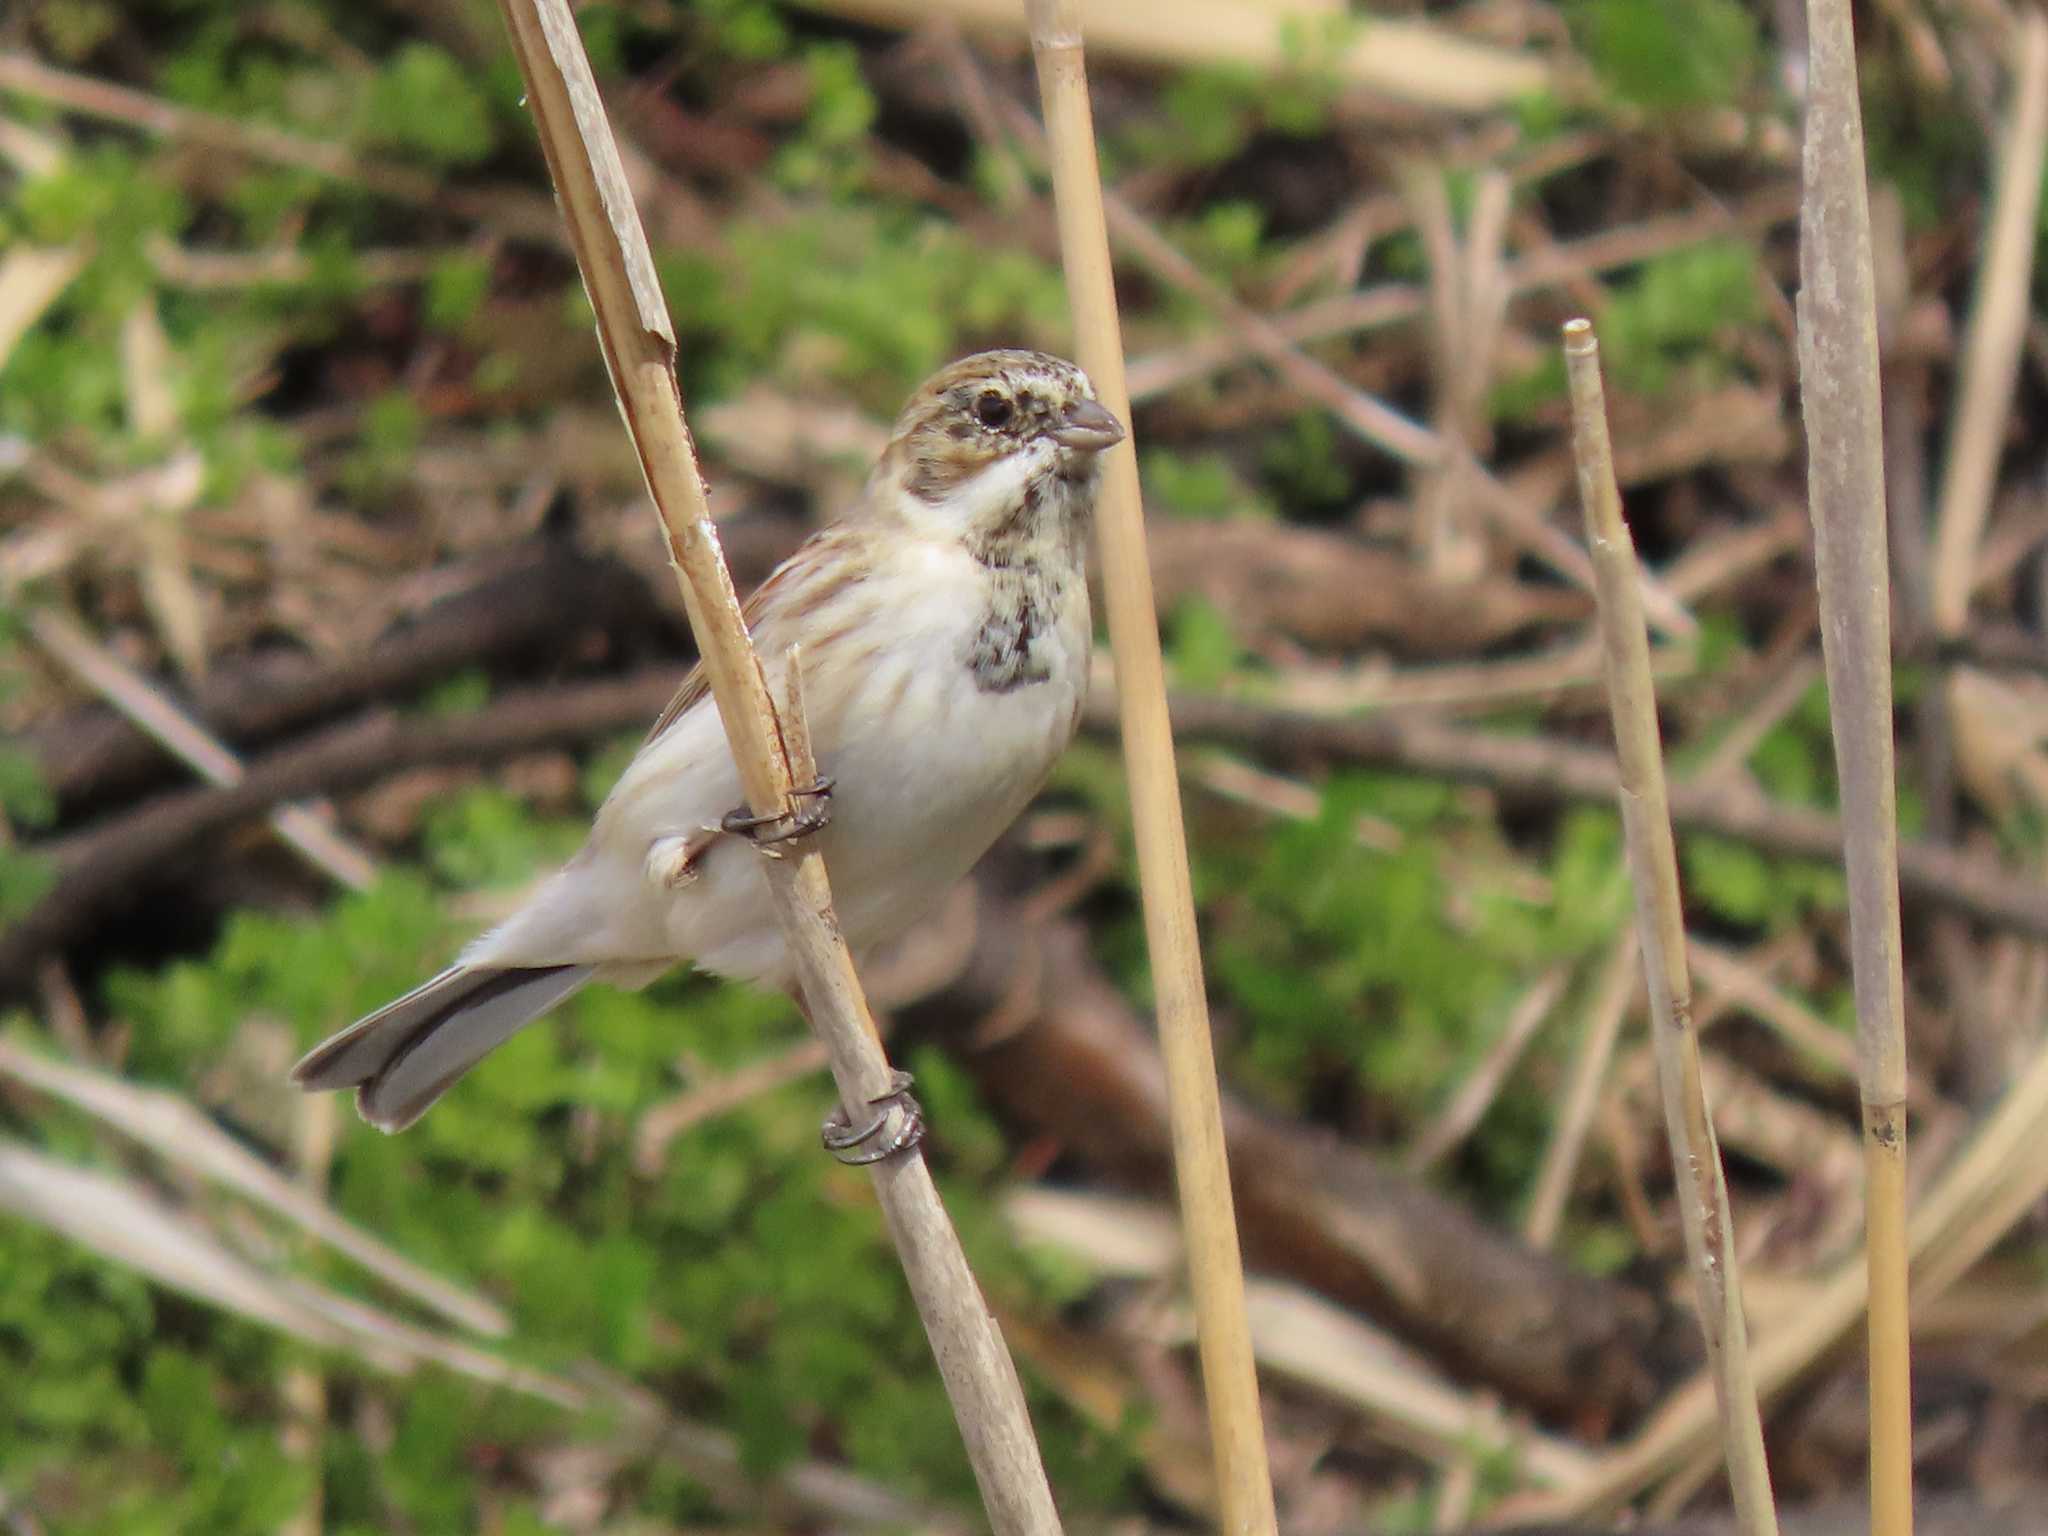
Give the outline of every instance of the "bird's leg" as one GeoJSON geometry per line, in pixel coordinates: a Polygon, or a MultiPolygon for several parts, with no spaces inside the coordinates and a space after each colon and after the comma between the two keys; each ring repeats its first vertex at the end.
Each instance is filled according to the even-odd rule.
{"type": "Polygon", "coordinates": [[[875,1113],[856,1128],[841,1110],[826,1119],[821,1131],[821,1143],[836,1159],[850,1166],[864,1166],[881,1162],[920,1145],[926,1132],[922,1108],[910,1092],[914,1080],[911,1074],[898,1069],[892,1073],[891,1087],[887,1092],[866,1102],[875,1113]],[[892,1116],[896,1119],[893,1130],[889,1129],[892,1116]]]}
{"type": "Polygon", "coordinates": [[[812,784],[792,787],[789,792],[790,805],[784,811],[763,815],[752,814],[746,807],[735,808],[720,820],[719,831],[744,837],[765,851],[774,852],[770,845],[792,841],[816,833],[829,824],[831,817],[830,799],[835,781],[829,776],[821,776],[812,784]]]}

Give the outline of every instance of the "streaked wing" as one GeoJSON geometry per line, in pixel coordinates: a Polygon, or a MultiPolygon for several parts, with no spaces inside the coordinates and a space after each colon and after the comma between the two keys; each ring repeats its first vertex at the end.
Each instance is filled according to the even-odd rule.
{"type": "MultiPolygon", "coordinates": [[[[803,638],[800,633],[778,634],[787,627],[801,631],[801,619],[858,577],[863,566],[856,549],[863,536],[858,530],[836,526],[815,533],[761,583],[742,605],[743,620],[758,649],[778,643],[785,645],[803,638]]],[[[709,674],[701,661],[693,665],[642,741],[643,751],[710,694],[709,674]]]]}
{"type": "Polygon", "coordinates": [[[701,661],[691,666],[675,693],[654,721],[642,743],[643,748],[658,739],[684,714],[709,693],[708,674],[701,661]]]}

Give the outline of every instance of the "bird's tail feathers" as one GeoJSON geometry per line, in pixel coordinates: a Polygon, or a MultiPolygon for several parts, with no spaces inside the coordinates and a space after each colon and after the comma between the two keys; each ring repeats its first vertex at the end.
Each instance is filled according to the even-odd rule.
{"type": "Polygon", "coordinates": [[[591,978],[594,968],[586,964],[509,968],[457,964],[316,1047],[293,1068],[292,1080],[310,1092],[355,1087],[358,1108],[367,1121],[388,1133],[402,1130],[414,1123],[456,1079],[520,1029],[558,1005],[591,978]]]}

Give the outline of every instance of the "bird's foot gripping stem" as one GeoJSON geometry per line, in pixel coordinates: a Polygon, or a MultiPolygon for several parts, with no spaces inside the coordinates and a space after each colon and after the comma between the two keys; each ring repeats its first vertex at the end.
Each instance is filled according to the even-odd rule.
{"type": "Polygon", "coordinates": [[[769,856],[781,857],[781,850],[776,846],[815,834],[830,823],[834,779],[822,775],[812,784],[792,787],[789,792],[789,805],[786,810],[765,815],[755,814],[743,806],[727,813],[719,822],[719,830],[728,834],[743,837],[769,856]]]}
{"type": "Polygon", "coordinates": [[[909,1072],[894,1070],[889,1091],[866,1102],[873,1115],[857,1127],[838,1109],[823,1124],[820,1143],[837,1160],[852,1167],[880,1163],[921,1144],[926,1129],[922,1109],[910,1092],[914,1079],[909,1072]]]}

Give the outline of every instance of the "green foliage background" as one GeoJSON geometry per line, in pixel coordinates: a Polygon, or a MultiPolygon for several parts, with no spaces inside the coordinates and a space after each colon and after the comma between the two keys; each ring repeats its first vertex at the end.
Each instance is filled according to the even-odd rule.
{"type": "MultiPolygon", "coordinates": [[[[677,1087],[676,1061],[715,1074],[800,1038],[786,1004],[687,978],[633,996],[597,990],[495,1054],[411,1133],[384,1139],[349,1121],[330,1170],[335,1205],[418,1260],[494,1296],[513,1316],[516,1354],[551,1370],[602,1366],[736,1435],[755,1471],[819,1455],[941,1504],[972,1506],[972,1482],[864,1180],[817,1154],[823,1083],[788,1086],[683,1135],[652,1174],[632,1166],[629,1127],[677,1087]]],[[[318,462],[344,509],[373,526],[404,523],[406,482],[436,422],[396,383],[338,403],[339,429],[316,444],[255,403],[278,359],[360,349],[378,252],[419,252],[418,324],[469,354],[478,413],[517,425],[545,416],[562,381],[528,376],[536,353],[581,357],[581,385],[598,376],[581,291],[558,266],[524,274],[520,323],[547,328],[552,344],[501,346],[500,273],[445,217],[342,176],[180,152],[131,132],[78,133],[61,164],[18,183],[0,213],[0,241],[86,248],[87,268],[0,369],[0,426],[101,479],[158,464],[167,448],[129,423],[117,361],[124,315],[152,301],[171,343],[179,438],[202,455],[208,500],[318,462]],[[227,290],[166,282],[154,250],[164,240],[295,254],[274,277],[227,290]]],[[[0,1223],[0,1491],[29,1501],[50,1531],[274,1532],[321,1486],[324,1531],[542,1530],[534,1492],[510,1472],[522,1451],[607,1430],[431,1370],[399,1382],[188,1301],[42,1232],[0,1223]],[[332,1424],[315,1467],[283,1449],[286,1374],[303,1366],[326,1378],[332,1424]]],[[[1590,811],[1514,838],[1468,796],[1430,781],[1352,774],[1324,784],[1317,819],[1281,827],[1196,798],[1197,877],[1229,1072],[1263,1102],[1396,1139],[1421,1123],[1540,970],[1565,962],[1579,996],[1628,915],[1614,818],[1590,811]],[[1391,844],[1354,835],[1361,814],[1392,830],[1391,844]]],[[[1064,343],[1059,274],[1022,247],[990,253],[929,205],[888,191],[874,173],[876,103],[854,42],[765,0],[579,8],[599,74],[618,83],[659,57],[681,99],[708,103],[775,67],[801,72],[800,102],[761,165],[722,181],[717,242],[659,250],[693,404],[714,404],[756,379],[827,388],[882,416],[941,359],[995,339],[1064,343]]],[[[403,164],[448,185],[542,185],[514,72],[488,5],[455,6],[431,29],[388,9],[288,0],[255,25],[235,0],[53,0],[31,28],[50,62],[89,71],[129,58],[116,40],[149,39],[132,83],[171,102],[403,164]]],[[[193,1095],[270,1153],[283,1154],[275,1116],[217,1086],[253,1021],[304,1047],[435,970],[466,934],[447,914],[456,893],[517,885],[574,847],[581,824],[484,787],[436,805],[410,867],[317,912],[238,914],[206,954],[98,979],[92,1003],[128,1036],[127,1073],[193,1095]]],[[[1536,139],[1606,110],[1658,115],[1769,96],[1755,17],[1735,0],[1574,0],[1564,13],[1602,84],[1597,104],[1525,103],[1524,129],[1536,139]]],[[[1723,240],[1652,260],[1616,277],[1603,329],[1616,390],[1650,397],[1731,377],[1764,280],[1751,247],[1723,240]]],[[[1119,170],[1223,166],[1258,134],[1310,137],[1328,128],[1331,93],[1310,38],[1286,91],[1229,70],[1187,71],[1111,128],[1107,154],[1119,170]]],[[[1304,415],[1248,460],[1192,447],[1151,447],[1145,475],[1161,511],[1319,521],[1357,498],[1359,475],[1326,418],[1304,415]]],[[[916,1059],[948,1199],[997,1306],[1053,1316],[1083,1285],[1016,1246],[995,1213],[1008,1150],[963,1075],[933,1053],[916,1059]]],[[[1837,881],[1720,840],[1689,838],[1683,851],[1698,916],[1737,934],[1765,934],[1841,902],[1837,881]]],[[[1083,1518],[1140,1510],[1143,1415],[1093,1423],[1033,1376],[1033,1407],[1064,1507],[1083,1518]]],[[[1448,1176],[1493,1213],[1512,1216],[1547,1127],[1565,1040],[1548,1037],[1448,1176]]],[[[1974,151],[1954,112],[1901,91],[1873,99],[1874,153],[1908,190],[1941,186],[1974,151]]],[[[1780,798],[1825,805],[1832,795],[1824,706],[1812,699],[1759,745],[1749,767],[1780,798]]],[[[1209,272],[1248,281],[1286,252],[1251,205],[1221,199],[1171,231],[1209,272]]],[[[1170,627],[1172,663],[1187,683],[1258,691],[1267,680],[1222,613],[1192,605],[1170,627]]],[[[683,1528],[719,1518],[708,1496],[659,1455],[639,1456],[614,1483],[623,1530],[683,1528]]],[[[145,1162],[72,1113],[10,1100],[0,1120],[53,1154],[119,1170],[145,1162]]],[[[1095,911],[1097,950],[1137,1001],[1147,992],[1127,850],[1117,883],[1095,911]]],[[[1061,769],[1054,793],[1121,829],[1123,788],[1112,757],[1084,744],[1061,769]]],[[[1499,386],[1492,407],[1505,427],[1550,421],[1563,376],[1549,361],[1499,386]]],[[[25,829],[52,809],[23,755],[0,748],[0,806],[25,829]]],[[[24,909],[47,879],[35,859],[0,845],[0,917],[24,909]]],[[[1209,323],[1165,297],[1131,313],[1133,332],[1159,343],[1209,323]]],[[[1589,1265],[1629,1258],[1627,1235],[1595,1214],[1569,1236],[1589,1265]]],[[[1401,236],[1374,257],[1385,276],[1419,272],[1420,248],[1401,236]]],[[[301,1254],[306,1272],[345,1289],[369,1285],[332,1256],[301,1254]]],[[[967,180],[993,202],[1009,183],[977,148],[967,180]]],[[[23,96],[8,113],[54,130],[55,113],[23,96]]],[[[472,679],[433,702],[445,710],[480,701],[472,679]]],[[[42,1026],[18,1013],[7,1031],[44,1046],[42,1026]]]]}

